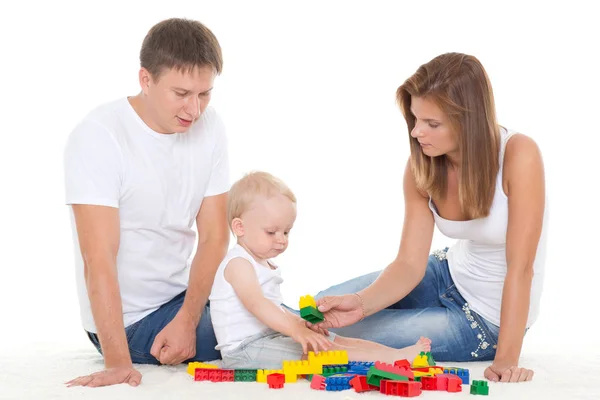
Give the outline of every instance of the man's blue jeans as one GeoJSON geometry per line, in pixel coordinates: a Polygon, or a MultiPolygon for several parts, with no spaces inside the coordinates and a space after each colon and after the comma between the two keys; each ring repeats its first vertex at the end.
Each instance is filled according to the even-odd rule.
{"type": "MultiPolygon", "coordinates": [[[[159,364],[158,360],[149,353],[155,338],[160,332],[175,316],[181,307],[183,303],[185,292],[182,292],[167,303],[163,305],[157,310],[145,317],[141,320],[129,326],[125,329],[130,352],[133,363],[146,364],[159,364]]],[[[214,349],[217,344],[210,316],[210,312],[209,303],[204,309],[200,321],[196,330],[196,355],[191,359],[185,361],[207,361],[219,359],[221,358],[220,352],[214,349]]],[[[89,338],[101,354],[100,344],[96,334],[87,332],[89,338]]]]}
{"type": "MultiPolygon", "coordinates": [[[[432,355],[435,360],[444,361],[470,361],[493,360],[496,351],[499,327],[487,321],[471,309],[454,284],[450,274],[444,251],[439,251],[429,257],[425,276],[412,292],[400,301],[354,325],[332,331],[342,336],[364,339],[380,343],[390,347],[401,348],[415,344],[421,335],[432,339],[432,355]]],[[[355,293],[369,286],[379,276],[380,271],[361,276],[332,287],[319,293],[316,299],[326,296],[355,293]]]]}

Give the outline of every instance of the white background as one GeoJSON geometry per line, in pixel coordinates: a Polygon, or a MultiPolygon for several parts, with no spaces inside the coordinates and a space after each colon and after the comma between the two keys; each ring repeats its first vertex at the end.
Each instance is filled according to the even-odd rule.
{"type": "MultiPolygon", "coordinates": [[[[600,260],[597,205],[600,66],[598,59],[598,22],[587,3],[570,1],[561,5],[497,2],[495,6],[480,2],[278,2],[172,1],[155,2],[22,2],[0,9],[1,74],[0,211],[0,346],[15,347],[37,342],[85,342],[80,324],[74,277],[73,246],[63,186],[62,153],[68,133],[89,110],[104,102],[138,92],[139,47],[148,29],[160,20],[174,16],[198,19],[214,31],[224,50],[224,72],[216,81],[212,104],[225,120],[229,133],[232,180],[253,169],[264,169],[284,179],[297,194],[299,213],[289,249],[279,261],[285,269],[284,299],[295,307],[299,296],[386,266],[397,252],[403,219],[402,173],[409,151],[405,123],[395,103],[395,89],[421,65],[444,51],[468,52],[479,58],[489,73],[495,93],[499,122],[533,137],[542,149],[547,173],[547,190],[551,208],[547,272],[540,319],[526,337],[526,349],[550,350],[567,344],[582,350],[595,338],[600,260]]],[[[434,249],[452,242],[436,233],[434,249]]]]}

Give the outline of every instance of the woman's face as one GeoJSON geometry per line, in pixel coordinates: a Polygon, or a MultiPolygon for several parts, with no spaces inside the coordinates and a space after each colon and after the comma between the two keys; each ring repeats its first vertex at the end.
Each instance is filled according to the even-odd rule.
{"type": "Polygon", "coordinates": [[[422,97],[412,97],[411,102],[411,112],[415,119],[415,125],[410,134],[413,138],[417,139],[424,154],[431,157],[435,157],[443,155],[447,155],[451,156],[458,152],[458,143],[447,116],[434,102],[422,97]]]}

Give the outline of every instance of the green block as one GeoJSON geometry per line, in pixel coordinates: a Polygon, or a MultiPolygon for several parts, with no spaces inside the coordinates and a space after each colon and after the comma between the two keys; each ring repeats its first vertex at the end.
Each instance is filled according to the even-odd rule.
{"type": "Polygon", "coordinates": [[[430,352],[426,352],[428,353],[425,353],[427,357],[429,366],[436,366],[435,360],[433,358],[430,352]]]}
{"type": "Polygon", "coordinates": [[[409,379],[408,377],[391,373],[384,371],[379,370],[372,366],[369,370],[367,377],[367,384],[379,387],[381,379],[394,380],[399,380],[408,381],[409,379]]]}
{"type": "Polygon", "coordinates": [[[419,377],[414,377],[414,381],[421,382],[421,376],[417,376],[419,377]]]}
{"type": "Polygon", "coordinates": [[[300,310],[301,313],[301,317],[307,321],[314,324],[320,322],[324,320],[324,317],[322,313],[315,308],[311,306],[307,307],[305,307],[300,310]]]}
{"type": "Polygon", "coordinates": [[[488,395],[489,393],[489,389],[488,382],[486,381],[478,380],[474,380],[471,385],[470,389],[470,393],[474,395],[488,395]]]}
{"type": "Polygon", "coordinates": [[[234,381],[239,382],[256,382],[257,370],[239,369],[241,370],[234,370],[234,381]]]}
{"type": "Polygon", "coordinates": [[[325,377],[328,377],[337,374],[342,374],[347,372],[347,367],[343,366],[329,367],[325,367],[324,365],[323,369],[323,373],[321,375],[325,377]]]}

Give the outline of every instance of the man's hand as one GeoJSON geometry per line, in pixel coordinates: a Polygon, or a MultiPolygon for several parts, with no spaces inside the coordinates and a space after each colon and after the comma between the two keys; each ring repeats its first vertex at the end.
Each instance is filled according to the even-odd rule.
{"type": "Polygon", "coordinates": [[[90,375],[78,377],[66,383],[68,387],[79,386],[98,387],[126,383],[132,386],[137,386],[141,383],[142,377],[141,373],[131,366],[127,367],[123,367],[109,368],[103,371],[97,372],[90,375]]]}
{"type": "Polygon", "coordinates": [[[533,370],[521,368],[517,366],[494,361],[494,363],[484,371],[485,378],[494,382],[518,382],[531,381],[534,374],[533,370]]]}
{"type": "Polygon", "coordinates": [[[150,353],[162,364],[175,365],[180,363],[195,356],[196,352],[196,323],[184,312],[180,310],[175,317],[155,338],[150,353]]]}

